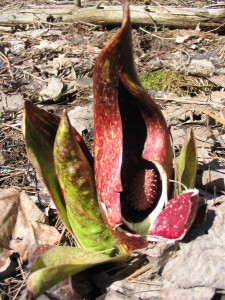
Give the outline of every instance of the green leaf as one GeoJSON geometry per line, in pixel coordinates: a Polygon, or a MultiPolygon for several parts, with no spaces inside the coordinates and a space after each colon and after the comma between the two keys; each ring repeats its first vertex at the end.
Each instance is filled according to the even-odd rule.
{"type": "Polygon", "coordinates": [[[67,216],[64,199],[63,199],[56,175],[53,157],[53,148],[55,137],[60,120],[60,118],[55,115],[40,109],[29,101],[25,101],[25,110],[23,120],[23,133],[25,140],[28,157],[40,178],[47,187],[50,194],[53,199],[57,209],[60,217],[68,228],[71,229],[69,221],[67,216]]]}
{"type": "Polygon", "coordinates": [[[57,246],[48,250],[39,256],[37,258],[34,262],[31,270],[31,274],[28,278],[27,287],[33,298],[35,298],[59,282],[68,277],[76,274],[82,271],[100,264],[109,263],[118,263],[125,262],[129,259],[129,255],[121,255],[113,258],[109,258],[108,256],[101,253],[95,253],[79,248],[63,246],[57,246]]]}
{"type": "MultiPolygon", "coordinates": [[[[185,139],[185,141],[182,147],[179,158],[177,166],[177,176],[176,181],[183,184],[185,186],[189,189],[193,189],[195,185],[196,176],[197,172],[197,153],[195,141],[194,134],[192,129],[190,129],[185,139]]],[[[176,195],[180,194],[182,190],[182,185],[178,183],[178,187],[176,190],[176,195]]]]}
{"type": "MultiPolygon", "coordinates": [[[[69,230],[71,229],[66,210],[66,207],[62,191],[57,178],[53,156],[53,149],[56,133],[59,125],[60,119],[59,117],[44,110],[40,109],[29,101],[25,101],[25,110],[23,120],[23,132],[28,156],[39,177],[46,186],[57,208],[59,215],[69,230]]],[[[72,127],[73,134],[75,137],[90,165],[93,167],[93,158],[85,143],[82,138],[76,130],[72,127]]]]}
{"type": "Polygon", "coordinates": [[[96,196],[93,171],[88,162],[73,133],[72,127],[67,116],[66,111],[64,111],[57,133],[54,146],[54,160],[58,179],[63,192],[66,205],[66,210],[73,232],[81,246],[86,249],[92,251],[102,251],[109,250],[109,255],[111,255],[115,248],[115,242],[112,236],[108,230],[102,218],[96,196]]]}

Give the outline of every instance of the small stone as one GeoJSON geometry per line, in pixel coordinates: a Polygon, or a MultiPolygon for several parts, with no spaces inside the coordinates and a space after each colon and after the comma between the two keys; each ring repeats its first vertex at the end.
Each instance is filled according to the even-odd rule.
{"type": "Polygon", "coordinates": [[[187,69],[187,71],[188,75],[203,76],[210,76],[215,72],[215,68],[213,64],[209,60],[203,59],[198,60],[194,59],[190,62],[190,63],[187,69]]]}

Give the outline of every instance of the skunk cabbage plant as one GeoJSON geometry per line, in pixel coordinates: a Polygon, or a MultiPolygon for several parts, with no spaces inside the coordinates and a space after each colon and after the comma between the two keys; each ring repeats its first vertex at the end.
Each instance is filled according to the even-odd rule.
{"type": "Polygon", "coordinates": [[[194,189],[197,166],[195,141],[192,130],[188,133],[176,167],[176,172],[173,171],[173,153],[166,123],[162,113],[152,97],[147,94],[141,85],[135,69],[132,50],[131,27],[129,13],[129,0],[124,0],[123,7],[123,22],[121,28],[101,52],[95,64],[93,80],[94,104],[94,160],[79,133],[71,125],[65,110],[61,119],[39,108],[30,102],[26,101],[23,125],[23,133],[25,138],[27,151],[30,160],[39,176],[46,185],[54,201],[60,216],[66,226],[74,235],[81,250],[68,250],[71,255],[64,255],[60,248],[49,250],[47,254],[41,254],[37,259],[42,264],[35,263],[30,277],[29,286],[35,296],[44,290],[44,286],[34,291],[34,286],[53,274],[48,268],[56,267],[59,273],[65,275],[47,281],[52,284],[81,270],[71,263],[73,255],[79,263],[79,254],[82,258],[85,250],[88,262],[85,268],[90,267],[90,253],[104,252],[95,257],[94,263],[104,262],[119,254],[126,254],[138,249],[146,247],[149,241],[164,239],[169,242],[182,239],[194,221],[198,205],[198,191],[194,189]],[[43,265],[43,261],[49,261],[52,251],[59,254],[58,260],[43,265]],[[37,275],[38,268],[44,270],[44,275],[37,275]],[[175,184],[170,183],[174,180],[175,184]]]}
{"type": "MultiPolygon", "coordinates": [[[[159,238],[179,239],[193,221],[197,209],[198,195],[197,191],[192,190],[174,199],[167,205],[173,168],[173,154],[168,130],[162,113],[154,101],[145,91],[141,85],[135,69],[132,49],[131,28],[129,16],[129,2],[124,0],[124,13],[122,27],[101,52],[96,62],[94,72],[94,164],[96,188],[100,208],[105,222],[121,248],[128,252],[140,245],[144,246],[143,236],[148,240],[159,238]],[[166,222],[172,232],[164,236],[163,230],[153,224],[164,224],[166,222]],[[186,211],[175,217],[174,212],[178,209],[186,211]],[[161,213],[166,206],[166,212],[161,213]]],[[[189,148],[185,147],[184,151],[189,153],[190,144],[194,149],[184,169],[189,169],[190,162],[193,166],[188,174],[192,181],[188,188],[193,188],[196,171],[196,152],[192,133],[189,148]]]]}

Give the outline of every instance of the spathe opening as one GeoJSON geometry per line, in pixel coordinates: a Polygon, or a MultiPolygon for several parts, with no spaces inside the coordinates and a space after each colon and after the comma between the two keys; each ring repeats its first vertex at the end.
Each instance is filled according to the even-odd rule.
{"type": "Polygon", "coordinates": [[[153,211],[157,204],[162,192],[162,183],[160,178],[160,174],[157,168],[153,163],[143,159],[142,155],[147,135],[146,125],[134,96],[124,87],[121,81],[119,81],[118,92],[118,97],[121,120],[122,124],[123,144],[123,148],[121,172],[121,178],[123,189],[120,195],[121,209],[122,214],[125,219],[130,222],[141,222],[153,211]]]}

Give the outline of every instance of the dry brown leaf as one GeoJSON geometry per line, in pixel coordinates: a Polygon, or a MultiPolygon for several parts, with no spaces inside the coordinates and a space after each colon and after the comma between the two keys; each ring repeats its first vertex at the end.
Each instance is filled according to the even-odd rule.
{"type": "Polygon", "coordinates": [[[17,215],[19,203],[19,196],[18,192],[14,189],[6,189],[8,190],[3,190],[0,194],[0,223],[1,227],[0,234],[0,267],[1,267],[6,263],[7,259],[11,252],[9,248],[11,234],[13,231],[14,226],[16,222],[17,215]]]}
{"type": "Polygon", "coordinates": [[[60,79],[56,77],[52,77],[50,81],[47,86],[45,86],[40,92],[41,100],[42,102],[52,99],[50,100],[56,101],[58,100],[62,92],[63,87],[63,83],[60,79]]]}
{"type": "MultiPolygon", "coordinates": [[[[214,102],[221,103],[221,104],[225,103],[225,91],[213,91],[211,94],[211,101],[214,102]]],[[[224,75],[224,79],[225,81],[225,77],[224,75]]],[[[225,82],[224,85],[225,87],[225,82]]]]}
{"type": "Polygon", "coordinates": [[[225,88],[225,75],[215,75],[211,77],[210,80],[212,82],[221,87],[225,88]]]}
{"type": "MultiPolygon", "coordinates": [[[[180,244],[180,249],[174,258],[168,261],[163,270],[162,275],[167,280],[167,284],[171,283],[175,287],[186,289],[197,287],[208,287],[225,290],[225,282],[224,278],[225,270],[225,242],[224,244],[225,236],[225,202],[219,206],[211,207],[208,211],[205,226],[207,227],[201,227],[195,238],[191,242],[180,244]],[[208,234],[202,234],[206,232],[208,234]]],[[[183,299],[195,299],[187,297],[183,299]]],[[[196,299],[206,299],[201,297],[196,299]]],[[[177,299],[182,299],[178,297],[177,299]]]]}
{"type": "Polygon", "coordinates": [[[47,218],[28,196],[25,192],[18,193],[14,188],[9,188],[0,192],[0,225],[1,229],[0,234],[0,268],[5,264],[8,257],[13,253],[19,253],[19,254],[23,260],[28,259],[37,245],[44,244],[54,245],[59,240],[60,236],[59,232],[54,227],[47,225],[47,218]]]}

